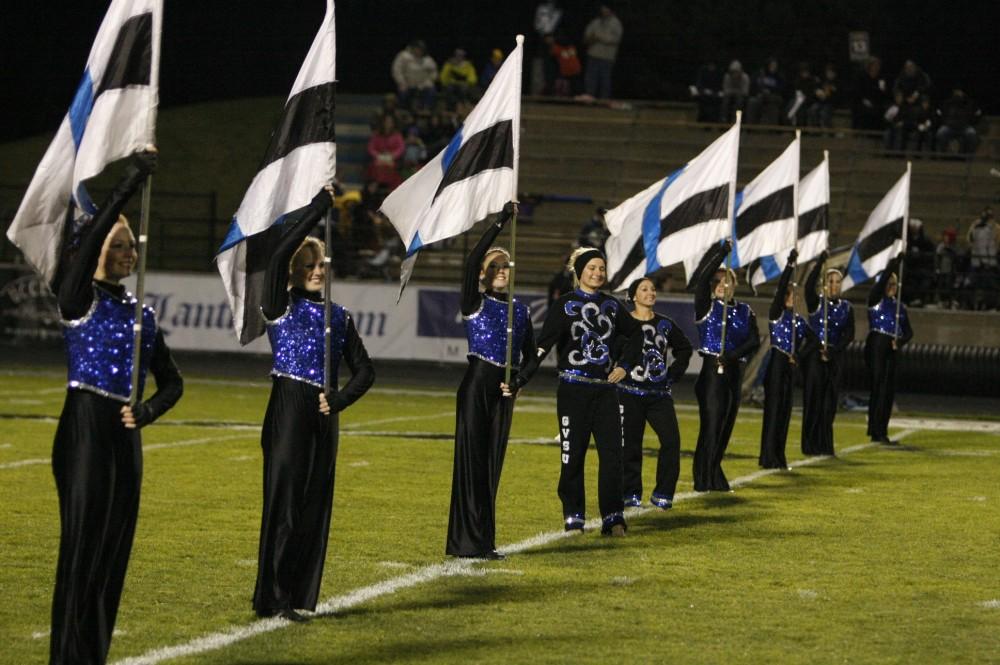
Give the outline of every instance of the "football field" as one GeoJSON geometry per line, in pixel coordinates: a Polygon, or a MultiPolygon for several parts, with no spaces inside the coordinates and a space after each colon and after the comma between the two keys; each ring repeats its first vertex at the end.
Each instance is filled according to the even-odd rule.
{"type": "MultiPolygon", "coordinates": [[[[320,606],[310,624],[255,619],[250,606],[255,577],[261,498],[260,427],[270,383],[190,373],[179,406],[144,431],[144,476],[139,522],[109,662],[128,665],[454,663],[1000,663],[1000,422],[996,413],[969,419],[898,413],[889,432],[903,444],[892,448],[867,443],[864,414],[842,413],[837,417],[837,458],[803,458],[798,449],[800,415],[793,415],[788,449],[792,470],[762,473],[757,466],[761,412],[743,408],[724,465],[735,491],[725,494],[693,494],[690,459],[698,432],[697,408],[690,401],[677,403],[683,454],[678,499],[673,510],[633,509],[626,538],[602,538],[594,524],[583,534],[565,535],[555,489],[559,470],[554,393],[534,386],[519,399],[498,499],[498,545],[509,557],[497,563],[443,557],[451,481],[455,391],[396,385],[382,376],[368,395],[342,415],[333,520],[320,606]]],[[[29,665],[47,663],[49,614],[59,537],[58,509],[49,456],[64,392],[63,376],[54,368],[43,372],[5,371],[0,386],[0,664],[29,665]]],[[[587,470],[588,518],[597,519],[596,452],[591,447],[587,470]]],[[[655,470],[656,438],[647,430],[644,476],[647,499],[655,470]]]]}

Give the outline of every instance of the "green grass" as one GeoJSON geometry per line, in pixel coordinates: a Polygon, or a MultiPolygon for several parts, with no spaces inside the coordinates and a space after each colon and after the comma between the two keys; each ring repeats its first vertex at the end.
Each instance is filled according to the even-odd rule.
{"type": "MultiPolygon", "coordinates": [[[[168,662],[183,664],[458,663],[761,662],[968,663],[1000,661],[1000,610],[988,603],[999,599],[1000,439],[996,434],[914,431],[900,450],[873,448],[754,480],[732,494],[701,496],[680,502],[671,512],[648,512],[633,519],[627,538],[612,541],[592,532],[556,540],[495,563],[450,567],[452,573],[358,604],[304,626],[285,627],[217,650],[168,662]]],[[[261,453],[256,429],[179,425],[184,421],[259,423],[269,384],[188,379],[186,397],[167,418],[144,431],[145,463],[140,519],[110,662],[255,621],[250,610],[260,513],[261,453]]],[[[343,416],[333,523],[321,598],[333,598],[443,562],[453,442],[414,434],[450,435],[455,400],[450,390],[400,394],[382,389],[371,393],[343,416]]],[[[47,628],[58,541],[57,500],[48,460],[55,423],[53,418],[0,419],[0,546],[4,564],[0,576],[0,663],[27,665],[47,662],[47,628]],[[19,460],[42,460],[34,465],[3,467],[19,460]]],[[[499,542],[509,544],[562,528],[557,494],[558,448],[533,442],[555,434],[554,399],[535,390],[519,403],[499,498],[499,542]]],[[[4,374],[0,412],[57,417],[63,397],[59,373],[4,374]]],[[[743,411],[725,466],[730,479],[755,472],[761,413],[743,411]]],[[[838,447],[864,442],[864,417],[843,413],[837,427],[838,447]]],[[[678,405],[684,452],[691,453],[698,430],[693,404],[678,405]]],[[[596,454],[588,459],[588,515],[596,516],[596,454]]],[[[679,492],[691,491],[690,455],[684,455],[679,492]]],[[[651,434],[643,473],[650,488],[655,460],[651,434]]],[[[788,441],[799,440],[797,415],[788,441]]],[[[793,442],[789,459],[801,459],[793,442]]]]}

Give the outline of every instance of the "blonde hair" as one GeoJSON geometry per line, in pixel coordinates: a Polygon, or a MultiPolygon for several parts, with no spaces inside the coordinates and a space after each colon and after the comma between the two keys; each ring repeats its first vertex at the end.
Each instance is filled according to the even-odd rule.
{"type": "Polygon", "coordinates": [[[316,259],[322,261],[325,256],[325,243],[317,238],[308,235],[302,242],[293,255],[289,265],[289,279],[292,279],[297,268],[301,266],[306,261],[304,252],[307,248],[313,252],[316,259]]]}
{"type": "Polygon", "coordinates": [[[481,270],[482,276],[480,279],[480,283],[482,287],[489,289],[491,285],[484,282],[486,270],[490,263],[489,259],[494,255],[499,254],[504,256],[510,263],[511,257],[509,251],[502,247],[498,246],[491,246],[486,252],[482,261],[481,270]]]}

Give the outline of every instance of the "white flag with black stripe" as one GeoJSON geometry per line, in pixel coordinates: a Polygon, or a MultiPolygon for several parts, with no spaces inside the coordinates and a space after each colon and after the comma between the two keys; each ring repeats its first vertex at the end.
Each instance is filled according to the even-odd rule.
{"type": "MultiPolygon", "coordinates": [[[[799,209],[796,247],[798,254],[797,261],[800,265],[812,260],[829,247],[829,212],[830,192],[828,159],[825,159],[799,182],[798,195],[799,209]]],[[[766,282],[779,277],[784,270],[791,246],[787,246],[770,256],[764,256],[750,264],[749,272],[751,276],[750,280],[754,289],[766,282]]]]}
{"type": "Polygon", "coordinates": [[[138,151],[155,142],[155,126],[158,101],[158,79],[162,17],[162,0],[113,0],[98,31],[69,110],[36,170],[20,206],[7,232],[8,239],[21,249],[29,263],[52,285],[56,280],[64,248],[73,245],[86,230],[85,220],[97,211],[86,189],[86,181],[100,174],[108,164],[138,151]]]}
{"type": "Polygon", "coordinates": [[[329,0],[323,22],[300,69],[277,126],[273,132],[259,170],[250,185],[235,215],[216,259],[232,309],[235,330],[241,344],[246,345],[264,332],[264,322],[260,311],[263,283],[268,261],[284,227],[286,216],[306,206],[323,186],[333,181],[336,167],[336,150],[334,126],[336,53],[334,3],[329,0]]]}
{"type": "Polygon", "coordinates": [[[746,185],[736,198],[736,216],[733,235],[734,241],[728,265],[732,268],[742,267],[763,256],[769,256],[781,250],[790,248],[796,241],[795,214],[795,192],[799,175],[800,153],[800,141],[797,136],[781,155],[769,165],[752,181],[746,185]]]}
{"type": "Polygon", "coordinates": [[[842,284],[842,292],[877,276],[904,248],[905,224],[909,214],[910,174],[908,170],[884,197],[869,216],[852,250],[842,284]]]}
{"type": "Polygon", "coordinates": [[[610,235],[605,246],[608,263],[609,285],[612,290],[622,290],[635,279],[677,262],[695,262],[688,269],[688,278],[704,252],[713,244],[730,234],[730,192],[735,190],[740,126],[738,122],[685,166],[604,214],[610,235]]]}
{"type": "Polygon", "coordinates": [[[388,195],[380,209],[393,225],[403,241],[407,256],[401,275],[401,292],[409,278],[418,252],[423,246],[461,234],[489,215],[500,212],[505,203],[516,197],[520,120],[523,37],[518,36],[516,47],[508,56],[483,96],[445,149],[388,195]]]}

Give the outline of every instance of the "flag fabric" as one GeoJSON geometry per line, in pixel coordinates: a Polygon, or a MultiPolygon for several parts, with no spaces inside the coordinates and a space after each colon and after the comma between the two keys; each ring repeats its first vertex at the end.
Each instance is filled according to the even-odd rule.
{"type": "MultiPolygon", "coordinates": [[[[796,246],[798,253],[798,263],[803,264],[814,259],[828,248],[829,236],[829,208],[830,194],[828,161],[825,159],[800,181],[798,191],[799,215],[796,246]]],[[[749,270],[751,283],[754,289],[765,282],[780,277],[786,265],[790,244],[770,256],[764,256],[750,264],[749,270]]]]}
{"type": "Polygon", "coordinates": [[[740,126],[739,122],[683,167],[607,212],[604,217],[610,234],[605,246],[608,263],[609,285],[612,290],[621,290],[634,280],[671,264],[684,261],[690,276],[701,256],[711,245],[730,234],[730,191],[735,190],[740,126]]]}
{"type": "Polygon", "coordinates": [[[791,247],[796,241],[796,205],[795,196],[799,175],[800,153],[800,141],[797,136],[781,155],[769,165],[736,196],[736,211],[733,233],[734,242],[727,265],[734,269],[748,265],[754,260],[791,247]]]}
{"type": "Polygon", "coordinates": [[[406,256],[401,273],[401,293],[412,271],[419,250],[426,245],[461,234],[489,215],[501,211],[505,203],[516,196],[517,174],[519,157],[520,107],[523,49],[523,38],[518,36],[517,45],[507,58],[482,97],[445,149],[388,195],[380,209],[397,231],[406,249],[406,256]]]}
{"type": "Polygon", "coordinates": [[[910,174],[908,170],[879,203],[870,215],[852,249],[842,284],[842,292],[877,276],[888,264],[891,260],[905,248],[905,224],[909,214],[910,174]]]}
{"type": "Polygon", "coordinates": [[[252,181],[234,217],[216,260],[231,305],[235,330],[241,344],[246,345],[265,332],[265,325],[260,310],[263,285],[267,264],[287,220],[294,217],[294,212],[305,207],[323,186],[333,181],[336,167],[336,149],[334,123],[336,50],[334,3],[328,0],[325,16],[286,101],[282,115],[273,133],[258,172],[252,181]]]}
{"type": "Polygon", "coordinates": [[[53,287],[64,249],[79,242],[79,235],[89,228],[85,222],[97,211],[84,183],[101,173],[109,163],[127,156],[155,142],[155,125],[158,102],[158,79],[162,17],[162,0],[113,0],[99,29],[69,109],[39,165],[7,233],[8,238],[23,252],[27,261],[53,287]]]}

